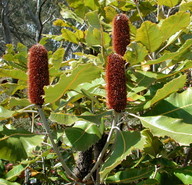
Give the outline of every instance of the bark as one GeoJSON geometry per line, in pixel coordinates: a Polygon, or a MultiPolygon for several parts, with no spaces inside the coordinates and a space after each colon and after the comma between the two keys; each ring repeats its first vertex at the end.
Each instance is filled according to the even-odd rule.
{"type": "Polygon", "coordinates": [[[5,42],[6,44],[10,44],[12,43],[12,39],[10,27],[9,16],[8,18],[9,8],[9,2],[11,1],[7,0],[2,0],[1,5],[2,5],[1,18],[4,37],[5,42]]]}

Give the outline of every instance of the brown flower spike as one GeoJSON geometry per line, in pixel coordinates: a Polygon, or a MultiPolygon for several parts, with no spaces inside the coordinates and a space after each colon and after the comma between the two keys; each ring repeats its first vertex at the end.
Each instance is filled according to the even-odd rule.
{"type": "Polygon", "coordinates": [[[43,88],[45,85],[49,85],[49,80],[48,61],[48,55],[47,51],[44,46],[40,45],[41,44],[36,44],[30,48],[28,58],[28,95],[30,102],[37,105],[42,105],[44,102],[44,98],[43,100],[42,95],[44,95],[44,91],[43,88]]]}
{"type": "Polygon", "coordinates": [[[126,95],[126,85],[125,66],[125,62],[121,56],[117,54],[112,54],[108,56],[107,61],[108,62],[106,68],[106,79],[107,87],[106,85],[107,91],[107,103],[109,108],[113,109],[117,112],[120,112],[125,109],[126,105],[126,100],[127,102],[126,95]]]}
{"type": "Polygon", "coordinates": [[[113,46],[113,50],[118,54],[122,56],[125,54],[127,45],[129,45],[130,41],[130,33],[129,29],[128,20],[127,16],[124,14],[117,14],[113,20],[113,30],[112,37],[113,41],[112,42],[113,46]]]}

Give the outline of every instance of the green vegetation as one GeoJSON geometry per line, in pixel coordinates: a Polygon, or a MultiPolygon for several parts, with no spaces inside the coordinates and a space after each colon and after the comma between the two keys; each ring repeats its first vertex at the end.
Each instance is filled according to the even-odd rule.
{"type": "Polygon", "coordinates": [[[28,44],[6,44],[6,51],[0,61],[0,143],[0,184],[8,184],[12,185],[25,184],[110,184],[151,185],[192,184],[192,150],[191,146],[192,140],[192,76],[191,72],[192,64],[192,56],[191,52],[192,40],[191,14],[192,4],[190,0],[148,0],[144,1],[130,0],[69,0],[59,4],[61,17],[53,21],[52,26],[61,30],[59,34],[44,34],[39,43],[48,48],[50,85],[44,87],[45,92],[43,110],[49,124],[53,138],[65,163],[78,179],[71,179],[63,168],[52,148],[51,143],[45,132],[37,107],[29,103],[27,96],[27,60],[28,44]],[[106,105],[105,78],[105,70],[107,58],[112,52],[112,21],[117,13],[123,13],[128,16],[131,36],[131,40],[123,57],[126,61],[127,93],[127,105],[125,110],[117,115],[113,110],[109,110],[106,105]],[[102,160],[97,163],[100,154],[102,160]],[[106,149],[102,151],[105,144],[106,149]]]}

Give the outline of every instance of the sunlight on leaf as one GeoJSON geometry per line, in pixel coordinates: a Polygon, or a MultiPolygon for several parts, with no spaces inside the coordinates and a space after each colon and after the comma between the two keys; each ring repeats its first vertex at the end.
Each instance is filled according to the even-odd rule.
{"type": "Polygon", "coordinates": [[[150,52],[152,52],[159,48],[162,42],[162,36],[159,28],[156,24],[149,21],[146,21],[142,23],[141,27],[137,30],[136,37],[136,41],[140,41],[143,45],[145,45],[150,52]]]}
{"type": "Polygon", "coordinates": [[[87,82],[89,82],[100,76],[100,73],[101,69],[91,64],[83,64],[85,65],[80,65],[76,68],[75,68],[70,76],[66,76],[65,74],[62,74],[58,83],[54,85],[47,86],[43,89],[45,89],[45,100],[48,104],[48,102],[52,103],[56,101],[64,95],[68,90],[76,88],[79,84],[87,82]]]}
{"type": "Polygon", "coordinates": [[[184,122],[180,119],[173,118],[164,116],[151,116],[147,117],[139,117],[144,127],[149,128],[151,132],[153,135],[163,137],[168,136],[175,140],[177,142],[182,145],[190,145],[188,144],[192,143],[192,124],[188,124],[184,122]]]}
{"type": "Polygon", "coordinates": [[[136,181],[140,180],[144,178],[147,178],[154,172],[155,168],[153,167],[149,167],[151,168],[144,168],[138,169],[140,168],[136,169],[138,168],[133,169],[129,169],[125,171],[120,171],[111,176],[107,177],[106,182],[109,183],[124,183],[122,184],[127,183],[134,183],[136,181]]]}
{"type": "Polygon", "coordinates": [[[176,52],[168,53],[165,54],[161,57],[155,60],[152,60],[146,63],[146,65],[156,64],[166,61],[166,60],[170,60],[175,58],[178,57],[188,49],[192,46],[192,39],[188,39],[176,52]]]}
{"type": "Polygon", "coordinates": [[[131,152],[134,149],[143,149],[144,145],[144,139],[140,134],[139,132],[134,132],[124,131],[122,132],[118,132],[117,134],[117,138],[115,143],[111,154],[107,160],[104,163],[101,168],[100,172],[100,176],[101,180],[105,180],[104,179],[108,173],[121,163],[131,152]]]}
{"type": "Polygon", "coordinates": [[[169,95],[177,91],[181,88],[183,88],[186,82],[186,75],[182,75],[178,77],[167,83],[160,89],[158,89],[155,95],[145,106],[145,108],[149,108],[147,107],[151,106],[161,100],[165,98],[169,95]]]}
{"type": "Polygon", "coordinates": [[[160,25],[160,31],[162,32],[163,38],[163,42],[169,38],[171,36],[177,32],[185,28],[189,25],[190,21],[190,14],[185,12],[179,12],[171,16],[164,20],[163,21],[160,25]],[[170,31],[167,31],[168,30],[170,31]]]}

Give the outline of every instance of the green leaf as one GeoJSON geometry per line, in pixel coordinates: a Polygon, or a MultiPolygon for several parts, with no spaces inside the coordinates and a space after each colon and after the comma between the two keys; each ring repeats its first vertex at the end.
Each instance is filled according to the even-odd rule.
{"type": "Polygon", "coordinates": [[[160,116],[151,116],[147,117],[138,117],[141,121],[144,127],[149,128],[152,134],[156,136],[162,136],[160,137],[168,136],[170,137],[182,145],[190,145],[188,144],[192,143],[192,124],[188,124],[184,122],[180,119],[170,118],[172,117],[160,116]]]}
{"type": "Polygon", "coordinates": [[[175,169],[174,172],[173,172],[176,177],[180,179],[183,183],[184,184],[192,184],[192,167],[190,166],[186,166],[188,167],[177,169],[175,169]]]}
{"type": "Polygon", "coordinates": [[[192,8],[192,2],[188,1],[190,2],[181,1],[183,2],[180,4],[179,10],[182,11],[189,11],[190,10],[191,12],[192,8]]]}
{"type": "Polygon", "coordinates": [[[100,176],[101,180],[103,180],[109,172],[115,168],[117,166],[130,154],[133,149],[143,149],[144,144],[144,140],[140,134],[139,132],[134,132],[125,131],[121,132],[118,132],[117,135],[116,141],[113,148],[112,152],[109,157],[104,163],[101,168],[100,172],[100,176]]]}
{"type": "Polygon", "coordinates": [[[104,7],[105,14],[106,22],[112,22],[112,21],[114,17],[114,15],[118,14],[117,13],[116,9],[114,7],[110,6],[105,6],[107,7],[104,7]]]}
{"type": "Polygon", "coordinates": [[[152,52],[159,48],[162,43],[162,36],[159,28],[156,24],[149,21],[146,21],[142,23],[141,27],[137,30],[136,37],[136,41],[140,41],[143,45],[145,45],[147,49],[151,52],[152,52]]]}
{"type": "Polygon", "coordinates": [[[158,3],[157,1],[158,5],[164,5],[169,7],[173,7],[179,3],[179,0],[158,0],[158,3]]]}
{"type": "Polygon", "coordinates": [[[51,121],[56,122],[60,124],[63,124],[69,126],[75,123],[78,119],[78,118],[77,116],[63,113],[51,113],[50,117],[49,118],[51,121]]]}
{"type": "Polygon", "coordinates": [[[61,11],[60,12],[61,16],[65,19],[72,18],[70,19],[74,19],[78,22],[82,24],[84,23],[84,20],[80,18],[80,17],[76,15],[74,11],[70,10],[67,8],[62,7],[61,11]]]}
{"type": "Polygon", "coordinates": [[[153,179],[149,179],[142,181],[137,184],[138,185],[159,185],[159,182],[157,180],[153,179]]]}
{"type": "Polygon", "coordinates": [[[188,39],[176,52],[168,53],[165,54],[161,57],[155,60],[152,60],[146,63],[145,65],[149,65],[156,64],[163,62],[167,60],[171,60],[172,59],[177,58],[188,49],[191,47],[192,43],[192,39],[188,39]]]}
{"type": "Polygon", "coordinates": [[[139,63],[139,64],[144,61],[145,58],[148,53],[148,52],[145,47],[146,46],[144,46],[141,44],[140,43],[132,42],[127,48],[126,52],[124,56],[124,57],[128,63],[131,63],[129,64],[134,65],[139,63]]]}
{"type": "Polygon", "coordinates": [[[182,75],[177,78],[176,78],[165,84],[162,88],[158,89],[154,97],[146,104],[145,108],[148,108],[148,106],[151,106],[161,100],[165,98],[171,94],[177,91],[181,88],[183,88],[186,82],[186,75],[182,75]]]}
{"type": "Polygon", "coordinates": [[[147,116],[164,115],[169,117],[182,119],[185,122],[190,124],[192,119],[192,111],[191,113],[192,107],[192,88],[188,88],[187,90],[181,93],[176,93],[172,94],[167,98],[158,103],[152,110],[145,114],[147,116]]]}
{"type": "Polygon", "coordinates": [[[10,110],[3,108],[5,107],[0,106],[0,120],[4,120],[8,118],[12,117],[15,112],[14,111],[10,111],[10,110]]]}
{"type": "Polygon", "coordinates": [[[81,40],[84,36],[84,35],[83,31],[79,30],[78,30],[75,32],[73,32],[67,29],[63,29],[61,30],[62,34],[62,37],[63,39],[68,41],[71,42],[78,44],[80,42],[80,38],[81,40]]]}
{"type": "Polygon", "coordinates": [[[80,151],[84,151],[91,147],[94,144],[100,139],[103,133],[101,133],[99,127],[93,123],[89,122],[81,121],[77,121],[73,127],[71,128],[66,128],[65,131],[66,138],[67,138],[71,145],[73,147],[77,150],[80,151]]]}
{"type": "Polygon", "coordinates": [[[182,72],[187,70],[188,69],[192,68],[192,64],[191,60],[184,60],[186,61],[182,61],[182,63],[178,65],[178,66],[175,71],[171,72],[173,73],[165,74],[161,73],[157,75],[157,78],[158,80],[169,77],[182,72]]]}
{"type": "Polygon", "coordinates": [[[60,124],[65,124],[63,125],[69,126],[75,123],[76,121],[81,120],[86,120],[86,121],[98,124],[98,125],[101,124],[102,120],[103,117],[111,115],[113,113],[110,111],[106,111],[108,112],[104,112],[100,114],[94,114],[85,112],[83,115],[75,115],[64,113],[51,113],[51,114],[49,118],[51,121],[56,122],[60,124]]]}
{"type": "Polygon", "coordinates": [[[185,28],[189,25],[190,21],[190,13],[182,12],[177,12],[177,13],[171,16],[164,20],[163,21],[160,25],[160,30],[162,33],[163,38],[163,42],[169,38],[171,36],[177,32],[185,28]]]}
{"type": "Polygon", "coordinates": [[[4,179],[1,179],[0,177],[0,185],[21,185],[18,183],[14,182],[10,182],[4,179]]]}
{"type": "Polygon", "coordinates": [[[81,91],[85,96],[86,97],[93,101],[94,102],[99,104],[99,100],[98,102],[97,98],[93,97],[95,96],[93,95],[88,91],[84,89],[81,89],[81,91]]]}
{"type": "Polygon", "coordinates": [[[92,10],[98,10],[99,6],[99,4],[97,0],[88,0],[90,1],[84,0],[83,2],[85,6],[90,8],[92,10]]]}
{"type": "Polygon", "coordinates": [[[69,90],[76,88],[79,84],[87,82],[90,82],[101,75],[100,74],[101,69],[96,66],[95,66],[92,64],[82,64],[84,65],[80,65],[76,68],[75,68],[70,76],[66,76],[65,74],[62,74],[58,83],[54,85],[47,86],[43,89],[45,89],[45,101],[48,102],[52,103],[56,101],[60,98],[69,90]]]}
{"type": "Polygon", "coordinates": [[[81,119],[86,120],[90,122],[95,123],[99,125],[103,122],[102,121],[103,117],[112,115],[112,111],[106,111],[108,112],[104,112],[99,114],[93,114],[85,112],[83,115],[77,116],[81,119]]]}
{"type": "Polygon", "coordinates": [[[138,168],[126,170],[127,171],[120,171],[111,176],[107,177],[106,182],[109,183],[124,183],[122,184],[134,183],[136,181],[140,180],[144,178],[148,178],[154,171],[155,170],[154,167],[148,167],[146,168],[142,168],[138,169],[138,168]]]}
{"type": "Polygon", "coordinates": [[[100,22],[98,14],[98,11],[91,11],[93,12],[88,12],[86,15],[86,19],[87,19],[89,24],[94,28],[99,29],[101,28],[100,22]]]}
{"type": "Polygon", "coordinates": [[[145,140],[144,151],[145,153],[150,155],[150,156],[154,158],[155,156],[156,158],[156,155],[160,153],[160,149],[161,150],[163,146],[161,142],[159,141],[158,137],[154,137],[149,130],[147,130],[147,129],[143,131],[142,134],[144,136],[145,140]]]}
{"type": "Polygon", "coordinates": [[[90,26],[88,29],[85,40],[86,40],[87,45],[90,46],[99,46],[101,43],[101,31],[97,29],[90,26]]]}
{"type": "Polygon", "coordinates": [[[26,169],[22,166],[24,165],[19,164],[19,165],[13,167],[13,169],[11,169],[5,176],[7,181],[8,180],[13,181],[26,169]]]}
{"type": "Polygon", "coordinates": [[[26,81],[27,80],[27,76],[26,73],[21,70],[17,69],[4,69],[0,68],[0,77],[9,77],[17,79],[26,81]]]}
{"type": "Polygon", "coordinates": [[[28,157],[32,150],[34,150],[36,146],[40,145],[43,140],[44,136],[40,135],[36,135],[26,131],[12,130],[10,130],[5,127],[2,128],[0,132],[0,158],[5,160],[14,161],[18,161],[24,159],[28,157]]]}
{"type": "Polygon", "coordinates": [[[24,55],[27,54],[27,47],[21,43],[18,43],[17,46],[17,50],[19,53],[23,53],[24,55]]]}
{"type": "Polygon", "coordinates": [[[28,99],[22,99],[11,97],[9,101],[9,108],[12,108],[16,106],[26,107],[26,106],[30,105],[30,103],[28,99]]]}
{"type": "Polygon", "coordinates": [[[133,85],[133,84],[128,83],[128,88],[129,86],[127,97],[131,98],[135,99],[134,98],[137,94],[138,93],[144,90],[149,88],[149,86],[157,80],[157,74],[152,72],[144,71],[138,71],[140,70],[136,71],[138,70],[135,71],[130,73],[131,76],[134,76],[132,77],[133,79],[131,80],[135,81],[136,84],[133,85]]]}
{"type": "Polygon", "coordinates": [[[54,68],[59,69],[63,61],[63,58],[65,53],[64,48],[58,48],[53,54],[50,60],[53,64],[54,68]]]}

